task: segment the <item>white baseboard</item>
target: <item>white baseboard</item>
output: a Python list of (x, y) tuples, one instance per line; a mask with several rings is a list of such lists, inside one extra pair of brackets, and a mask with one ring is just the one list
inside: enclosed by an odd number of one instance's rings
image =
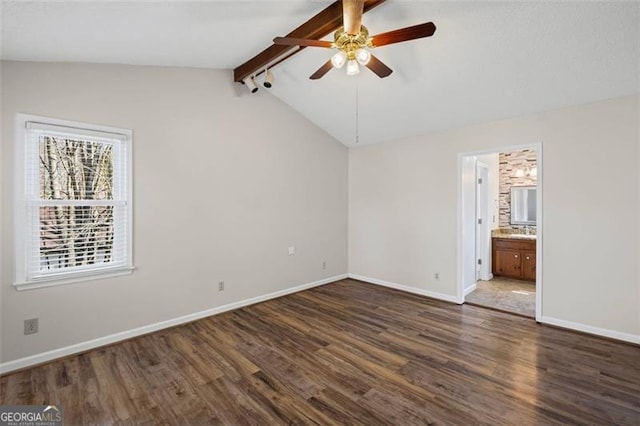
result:
[(541, 323), (578, 331), (591, 334), (637, 344), (640, 344), (640, 335), (635, 335), (611, 330), (563, 320), (545, 316), (543, 316), (540, 321)]
[[(640, 336), (586, 325), (578, 323), (543, 316), (540, 322), (546, 324), (600, 336), (637, 344), (640, 344)], [(349, 273), (348, 277), (354, 279), (399, 290), (421, 295), (458, 304), (464, 303), (454, 296), (430, 291), (369, 277)], [(465, 290), (465, 295), (476, 289), (476, 284)]]
[[(0, 374), (3, 374), (78, 353), (84, 352), (92, 349), (193, 321), (210, 316), (247, 306), (337, 281), (347, 278), (351, 278), (370, 283), (449, 302), (459, 304), (464, 302), (454, 296), (354, 274), (342, 274), (336, 276), (236, 302), (183, 316), (91, 340), (3, 363), (0, 363)], [(640, 335), (629, 334), (549, 317), (543, 316), (540, 321), (542, 323), (633, 343), (640, 344)], [(466, 290), (471, 292), (475, 285)]]
[(0, 374), (2, 374), (32, 366), (96, 348), (178, 325), (190, 322), (210, 316), (247, 306), (326, 284), (348, 278), (346, 273), (332, 277), (263, 295), (247, 299), (172, 319), (113, 334), (95, 339), (52, 350), (0, 364)]
[(432, 298), (458, 304), (459, 304), (464, 302), (455, 296), (445, 294), (400, 284), (390, 282), (374, 278), (349, 273), (347, 277), (354, 279), (399, 290)]
[(477, 284), (474, 283), (474, 284), (469, 287), (468, 288), (464, 290), (464, 296), (468, 295), (469, 294), (477, 289)]

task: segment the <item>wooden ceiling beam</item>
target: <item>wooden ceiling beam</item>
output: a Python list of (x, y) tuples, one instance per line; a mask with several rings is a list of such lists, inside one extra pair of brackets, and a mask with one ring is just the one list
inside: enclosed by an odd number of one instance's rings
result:
[[(338, 0), (286, 35), (288, 37), (314, 39), (320, 39), (333, 32), (343, 25), (343, 14), (342, 1)], [(260, 71), (287, 52), (292, 49), (292, 46), (285, 46), (273, 44), (244, 63), (234, 69), (234, 82), (242, 82), (243, 79)], [(364, 13), (383, 3), (386, 0), (365, 0), (364, 5)], [(300, 48), (290, 53), (286, 58), (290, 57), (304, 48)], [(275, 34), (274, 37), (279, 35)]]

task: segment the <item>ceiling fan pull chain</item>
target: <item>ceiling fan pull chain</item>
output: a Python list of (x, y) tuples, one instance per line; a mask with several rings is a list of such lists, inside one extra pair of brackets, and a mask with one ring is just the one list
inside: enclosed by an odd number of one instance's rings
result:
[(355, 143), (358, 144), (359, 142), (359, 90), (358, 79), (355, 79), (356, 90), (355, 93), (356, 94), (355, 99), (356, 103), (355, 108), (355, 116), (356, 138)]

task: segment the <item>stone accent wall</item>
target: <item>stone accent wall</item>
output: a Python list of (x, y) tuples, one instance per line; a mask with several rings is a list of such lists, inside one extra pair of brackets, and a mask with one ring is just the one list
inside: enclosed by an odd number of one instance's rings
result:
[[(536, 185), (537, 181), (537, 176), (527, 176), (526, 172), (538, 167), (537, 166), (536, 154), (535, 150), (526, 149), (524, 150), (499, 154), (499, 227), (507, 229), (520, 229), (524, 227), (520, 225), (511, 226), (510, 221), (511, 210), (510, 196), (511, 186)], [(526, 176), (520, 177), (516, 177), (517, 170), (523, 170)]]

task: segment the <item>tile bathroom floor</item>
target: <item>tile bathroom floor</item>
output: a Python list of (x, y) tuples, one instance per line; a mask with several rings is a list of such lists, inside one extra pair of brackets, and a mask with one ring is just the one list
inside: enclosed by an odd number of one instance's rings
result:
[(535, 318), (535, 308), (536, 292), (535, 283), (510, 279), (496, 277), (489, 281), (477, 281), (477, 289), (465, 297), (465, 302), (510, 312)]

